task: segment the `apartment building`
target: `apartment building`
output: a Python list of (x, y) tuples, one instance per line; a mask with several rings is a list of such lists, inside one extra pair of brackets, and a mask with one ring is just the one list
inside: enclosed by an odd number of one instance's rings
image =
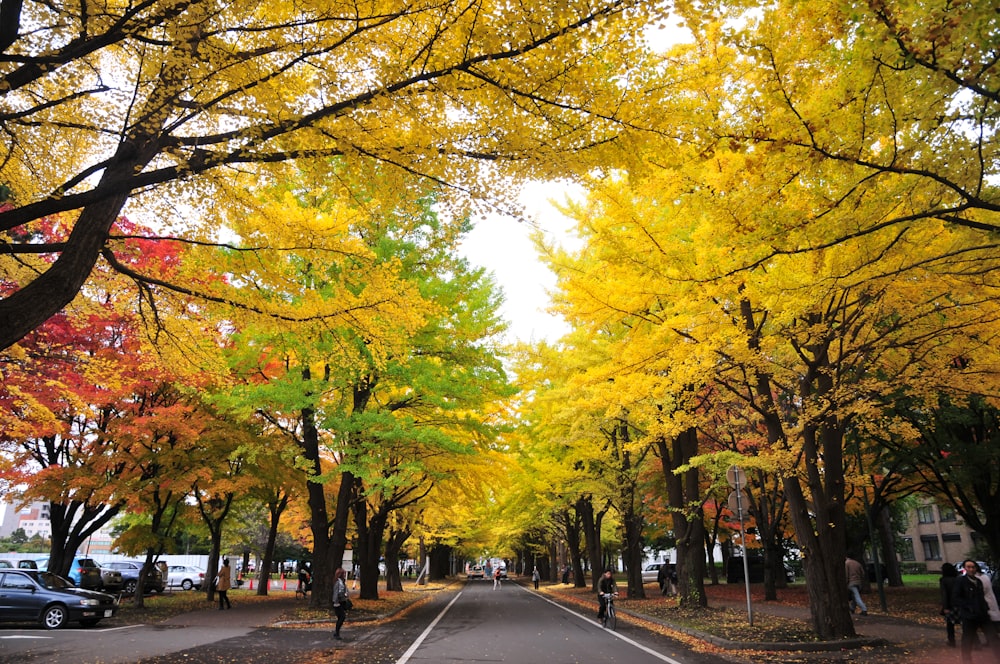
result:
[(965, 525), (952, 508), (939, 505), (929, 498), (923, 498), (915, 510), (910, 513), (908, 526), (903, 535), (899, 536), (900, 560), (904, 563), (924, 564), (928, 572), (938, 572), (943, 562), (960, 562), (971, 554), (978, 541), (978, 535)]

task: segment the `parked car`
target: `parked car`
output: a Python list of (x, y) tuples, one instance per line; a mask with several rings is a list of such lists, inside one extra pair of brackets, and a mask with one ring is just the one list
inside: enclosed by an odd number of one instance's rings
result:
[(0, 559), (0, 568), (11, 569), (37, 569), (37, 562), (32, 558), (9, 557), (5, 557)]
[(485, 573), (483, 567), (480, 565), (475, 565), (470, 568), (468, 573), (466, 577), (470, 579), (475, 578), (485, 578)]
[(113, 569), (104, 565), (100, 565), (100, 569), (102, 577), (102, 591), (112, 594), (116, 594), (122, 591), (124, 584), (124, 580), (120, 571), (116, 569)]
[(167, 585), (171, 587), (180, 586), (183, 590), (200, 589), (204, 583), (205, 575), (205, 570), (196, 566), (182, 565), (171, 565), (168, 569), (168, 576)]
[(11, 568), (0, 570), (0, 595), (3, 599), (0, 603), (0, 620), (8, 622), (39, 622), (47, 629), (63, 628), (69, 622), (78, 622), (83, 626), (93, 626), (103, 619), (113, 617), (118, 611), (118, 599), (110, 594), (78, 588), (70, 580), (50, 572)]
[(668, 563), (650, 563), (644, 567), (641, 573), (643, 583), (657, 582), (660, 568)]
[[(91, 590), (100, 590), (103, 586), (103, 581), (101, 573), (101, 569), (93, 559), (74, 557), (69, 570), (68, 577), (75, 585), (81, 588)], [(34, 561), (39, 571), (47, 571), (48, 558), (39, 558)]]
[[(114, 561), (106, 563), (106, 567), (117, 570), (121, 573), (123, 582), (123, 592), (127, 594), (134, 594), (138, 586), (139, 576), (143, 567), (143, 562), (136, 560), (127, 560), (125, 561)], [(166, 581), (163, 577), (162, 573), (155, 565), (151, 565), (146, 575), (144, 587), (145, 592), (149, 593), (153, 592), (162, 593), (166, 587)]]

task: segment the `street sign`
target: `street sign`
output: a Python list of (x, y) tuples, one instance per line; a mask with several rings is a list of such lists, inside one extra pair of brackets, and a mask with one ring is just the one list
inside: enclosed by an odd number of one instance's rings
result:
[(736, 517), (742, 519), (743, 517), (743, 513), (746, 509), (746, 497), (741, 495), (741, 491), (733, 491), (729, 494), (728, 501), (728, 507)]

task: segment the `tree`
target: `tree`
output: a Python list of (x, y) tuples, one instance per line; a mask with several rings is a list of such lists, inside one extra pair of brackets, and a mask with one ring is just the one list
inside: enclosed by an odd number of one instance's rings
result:
[(910, 490), (929, 493), (949, 503), (966, 525), (980, 535), (989, 548), (993, 560), (1000, 560), (1000, 492), (998, 480), (997, 440), (1000, 435), (1000, 409), (983, 395), (973, 393), (967, 395), (942, 393), (933, 409), (913, 404), (901, 412), (906, 421), (913, 426), (918, 436), (882, 438), (880, 442), (890, 450), (889, 458), (896, 460), (908, 471), (907, 485)]
[[(628, 381), (615, 377), (634, 396), (630, 416), (645, 423), (645, 429), (669, 440), (690, 426), (701, 426), (695, 404), (680, 401), (685, 389), (718, 391), (739, 404), (739, 420), (762, 432), (780, 473), (798, 543), (804, 554), (815, 629), (823, 637), (853, 635), (843, 578), (847, 467), (844, 450), (846, 434), (869, 423), (872, 403), (891, 399), (900, 384), (917, 393), (968, 378), (947, 369), (948, 350), (975, 349), (980, 370), (992, 372), (996, 361), (983, 353), (977, 337), (988, 332), (998, 313), (994, 302), (984, 296), (968, 273), (991, 274), (996, 262), (978, 253), (976, 238), (963, 229), (926, 221), (906, 227), (891, 227), (818, 252), (781, 254), (749, 270), (772, 234), (800, 235), (803, 242), (851, 226), (855, 217), (878, 218), (908, 205), (920, 207), (924, 198), (912, 194), (904, 199), (871, 197), (816, 224), (800, 225), (828, 206), (829, 196), (839, 190), (843, 178), (829, 163), (793, 163), (779, 155), (717, 145), (707, 154), (654, 144), (646, 158), (662, 163), (631, 178), (622, 174), (595, 184), (590, 204), (575, 211), (586, 246), (575, 257), (553, 252), (552, 263), (559, 269), (563, 308), (573, 321), (594, 330), (617, 324), (625, 330), (606, 372), (628, 368)], [(673, 406), (670, 419), (654, 415), (650, 394)]]
[[(50, 244), (7, 243), (5, 256), (44, 254), (58, 256), (44, 272), (26, 277), (0, 300), (0, 348), (9, 347), (76, 297), (99, 257), (118, 270), (111, 227), (126, 206), (158, 217), (167, 233), (199, 242), (219, 242), (219, 227), (196, 227), (215, 207), (246, 202), (239, 190), (267, 174), (256, 171), (287, 160), (342, 157), (348, 163), (369, 158), (465, 191), (502, 193), (512, 173), (547, 175), (565, 171), (577, 152), (611, 144), (631, 123), (626, 113), (646, 107), (647, 93), (625, 83), (642, 79), (606, 75), (642, 62), (645, 47), (631, 36), (659, 11), (634, 0), (563, 0), (557, 8), (530, 4), (381, 2), (342, 13), (340, 5), (277, 3), (262, 11), (260, 3), (156, 0), (139, 5), (107, 6), (96, 16), (86, 4), (48, 5), (5, 0), (0, 57), (4, 142), (0, 181), (18, 205), (0, 211), (0, 232), (11, 231), (45, 216), (66, 215), (66, 234)], [(157, 282), (156, 274), (128, 273), (141, 284)], [(297, 316), (273, 304), (272, 315)]]

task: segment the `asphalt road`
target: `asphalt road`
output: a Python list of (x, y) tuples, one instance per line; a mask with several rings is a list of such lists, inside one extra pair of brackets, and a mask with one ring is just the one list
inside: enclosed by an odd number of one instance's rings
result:
[(433, 599), (396, 619), (379, 623), (347, 623), (342, 632), (344, 641), (335, 641), (329, 626), (269, 627), (270, 617), (257, 608), (235, 606), (231, 612), (206, 611), (188, 614), (167, 624), (113, 628), (70, 629), (51, 632), (40, 629), (0, 629), (0, 661), (4, 664), (217, 664), (226, 663), (297, 664), (320, 662), (350, 662), (354, 664), (411, 664), (473, 662), (508, 662), (520, 664), (546, 664), (610, 662), (620, 664), (718, 664), (718, 655), (691, 653), (683, 644), (620, 621), (614, 633), (597, 624), (594, 611), (585, 614), (576, 609), (563, 607), (524, 587), (509, 582), (494, 592), (492, 581), (474, 581), (434, 594)]

